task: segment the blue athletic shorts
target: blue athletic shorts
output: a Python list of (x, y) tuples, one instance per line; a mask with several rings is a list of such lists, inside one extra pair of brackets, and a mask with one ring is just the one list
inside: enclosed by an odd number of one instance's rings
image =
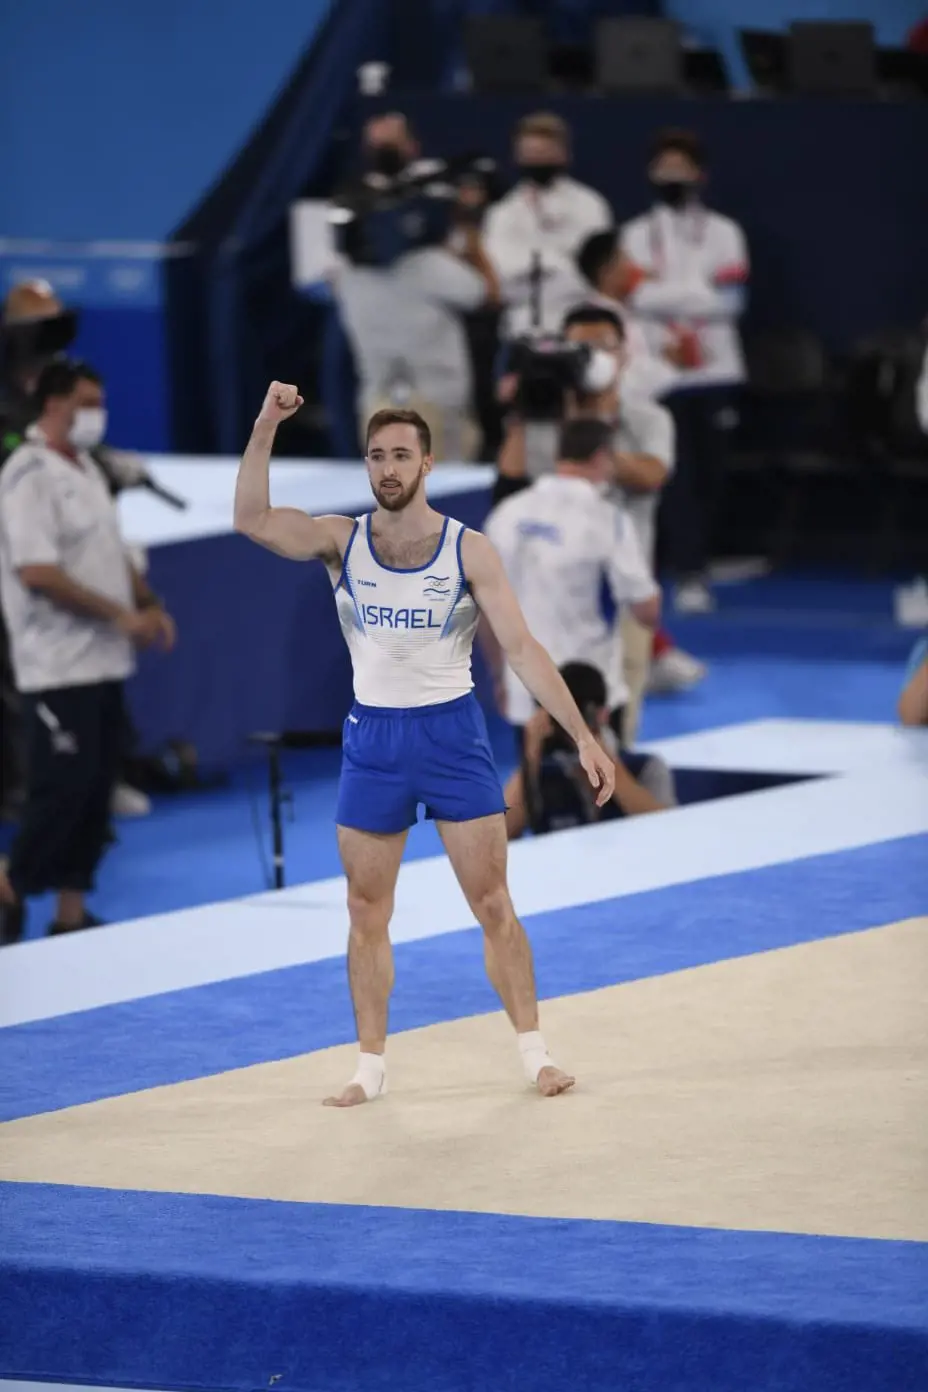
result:
[(405, 830), (416, 822), (418, 805), (423, 803), (427, 819), (461, 822), (503, 812), (506, 804), (494, 762), (483, 713), (472, 692), (449, 702), (411, 709), (370, 707), (355, 703), (343, 727), (343, 752), (336, 818), (340, 826), (384, 834)]

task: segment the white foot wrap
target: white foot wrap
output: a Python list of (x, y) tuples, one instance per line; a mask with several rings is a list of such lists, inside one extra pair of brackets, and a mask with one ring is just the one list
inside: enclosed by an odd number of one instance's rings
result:
[(387, 1083), (384, 1057), (381, 1055), (361, 1052), (357, 1069), (348, 1086), (357, 1085), (361, 1087), (367, 1099), (371, 1100), (387, 1093)]
[(555, 1066), (547, 1050), (542, 1034), (538, 1031), (522, 1033), (517, 1035), (520, 1052), (528, 1081), (534, 1085), (542, 1069)]

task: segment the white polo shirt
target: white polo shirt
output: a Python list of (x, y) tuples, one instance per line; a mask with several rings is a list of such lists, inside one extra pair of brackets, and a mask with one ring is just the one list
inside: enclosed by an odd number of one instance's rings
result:
[[(600, 670), (605, 678), (610, 709), (620, 708), (628, 700), (617, 622), (605, 618), (602, 608), (602, 587), (605, 580), (617, 604), (643, 602), (659, 592), (626, 512), (605, 498), (597, 486), (584, 478), (551, 474), (500, 503), (487, 520), (485, 532), (498, 551), (531, 631), (559, 667), (570, 661), (587, 662)], [(509, 667), (505, 675), (508, 719), (517, 726), (527, 723), (536, 708), (532, 696)]]
[(13, 452), (0, 471), (0, 599), (9, 636), (14, 678), (21, 693), (127, 678), (135, 666), (132, 643), (108, 623), (73, 614), (24, 586), (17, 572), (28, 565), (56, 565), (78, 584), (126, 607), (132, 607), (133, 593), (129, 564), (118, 524), (116, 508), (100, 469), (83, 450), (74, 464), (39, 440), (29, 440)]
[[(668, 410), (653, 399), (626, 392), (624, 377), (618, 419), (614, 422), (613, 447), (617, 452), (646, 455), (659, 460), (671, 474), (675, 466), (676, 440), (673, 418)], [(657, 512), (660, 492), (632, 492), (617, 488), (612, 495), (627, 512), (646, 561), (653, 563)], [(559, 428), (558, 423), (526, 421), (525, 426), (526, 471), (530, 477), (537, 478), (554, 469), (557, 459)]]
[(531, 274), (535, 253), (540, 256), (543, 275), (541, 297), (543, 320), (541, 327), (545, 333), (559, 333), (565, 314), (585, 297), (586, 284), (574, 261), (579, 249), (591, 234), (614, 226), (611, 207), (599, 193), (567, 176), (558, 178), (545, 190), (523, 180), (488, 211), (483, 228), (484, 247), (500, 279), (502, 296), (507, 309), (504, 332), (510, 338), (528, 334), (533, 328), (531, 306)]
[(630, 259), (648, 275), (628, 298), (627, 306), (643, 328), (652, 354), (659, 358), (681, 328), (694, 332), (704, 357), (700, 366), (678, 369), (677, 387), (737, 384), (745, 379), (745, 366), (736, 322), (744, 309), (744, 292), (750, 270), (745, 236), (736, 222), (699, 205), (678, 212), (659, 205), (622, 227), (621, 246)]

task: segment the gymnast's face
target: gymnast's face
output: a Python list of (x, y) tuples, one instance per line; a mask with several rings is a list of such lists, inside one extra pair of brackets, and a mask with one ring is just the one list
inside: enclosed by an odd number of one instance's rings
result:
[(379, 505), (387, 511), (397, 512), (406, 508), (416, 495), (425, 476), (431, 470), (432, 456), (423, 454), (415, 426), (406, 423), (386, 425), (372, 435), (368, 445), (367, 464), (372, 491)]

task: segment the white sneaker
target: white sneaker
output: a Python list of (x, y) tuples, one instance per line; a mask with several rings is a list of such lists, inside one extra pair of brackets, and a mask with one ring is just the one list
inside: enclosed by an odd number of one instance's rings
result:
[(111, 811), (114, 816), (130, 818), (148, 816), (151, 811), (151, 803), (149, 798), (142, 792), (126, 784), (119, 784), (114, 788), (111, 800)]
[(652, 663), (647, 689), (650, 693), (657, 694), (686, 690), (697, 685), (705, 678), (708, 669), (706, 665), (693, 656), (679, 649), (674, 648), (665, 652)]
[(674, 596), (674, 606), (677, 613), (689, 615), (707, 614), (714, 611), (716, 606), (715, 599), (707, 585), (702, 580), (691, 580), (680, 583), (676, 588)]

